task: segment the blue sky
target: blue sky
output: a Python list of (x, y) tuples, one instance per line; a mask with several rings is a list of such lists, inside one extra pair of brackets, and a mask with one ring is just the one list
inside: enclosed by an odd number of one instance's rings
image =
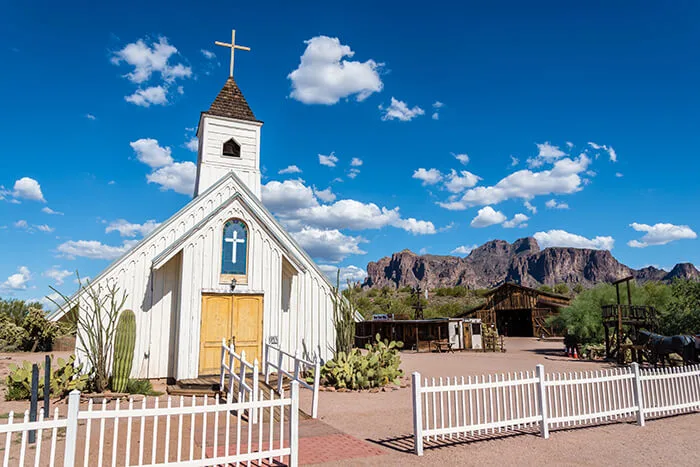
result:
[[(0, 124), (4, 143), (0, 184), (0, 297), (37, 298), (49, 294), (49, 284), (69, 293), (75, 286), (71, 272), (93, 277), (128, 247), (187, 203), (195, 153), (189, 149), (200, 111), (207, 109), (228, 76), (228, 52), (212, 43), (229, 40), (232, 27), (237, 30), (237, 42), (253, 50), (236, 54), (235, 77), (257, 117), (264, 121), (261, 160), (265, 170), (263, 199), (326, 269), (340, 265), (348, 276), (359, 277), (367, 262), (405, 248), (437, 254), (466, 253), (470, 247), (495, 238), (510, 240), (533, 234), (541, 244), (611, 248), (615, 257), (634, 268), (651, 264), (667, 268), (684, 261), (700, 263), (698, 162), (700, 5), (695, 2), (526, 2), (433, 2), (429, 4), (356, 2), (343, 6), (231, 1), (187, 4), (128, 2), (100, 5), (86, 2), (59, 9), (47, 1), (1, 6), (0, 23)], [(294, 165), (302, 172), (278, 173)]]

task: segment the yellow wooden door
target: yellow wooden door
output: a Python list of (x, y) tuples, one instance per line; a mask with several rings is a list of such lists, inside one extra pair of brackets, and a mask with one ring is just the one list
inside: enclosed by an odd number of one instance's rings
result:
[(262, 359), (263, 309), (263, 297), (259, 295), (203, 295), (199, 364), (199, 375), (220, 375), (221, 355), (221, 344), (224, 338), (227, 342), (234, 340), (236, 353), (246, 352), (246, 360), (252, 363), (256, 357), (260, 363)]
[(233, 296), (227, 295), (204, 295), (202, 303), (202, 311), (200, 341), (199, 370), (199, 375), (211, 375), (220, 374), (221, 354), (222, 339), (229, 340), (232, 336), (231, 329), (232, 331), (233, 317), (232, 311), (233, 305)]
[(256, 357), (260, 363), (262, 359), (263, 316), (263, 297), (259, 295), (241, 295), (234, 296), (233, 309), (232, 335), (234, 336), (236, 353), (240, 354), (244, 350), (246, 354), (246, 360), (252, 363)]

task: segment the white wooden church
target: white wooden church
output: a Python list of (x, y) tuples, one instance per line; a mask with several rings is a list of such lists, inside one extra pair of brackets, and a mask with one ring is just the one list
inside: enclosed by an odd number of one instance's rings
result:
[(233, 59), (230, 76), (208, 110), (201, 113), (197, 133), (199, 144), (194, 198), (186, 205), (93, 280), (93, 286), (113, 280), (129, 295), (125, 306), (136, 313), (137, 335), (132, 377), (186, 379), (219, 373), (221, 341), (234, 339), (236, 349), (261, 359), (264, 342), (278, 342), (282, 349), (291, 352), (301, 348), (309, 355), (317, 354), (323, 360), (331, 358), (335, 338), (331, 284), (309, 256), (261, 203), (260, 141), (263, 122), (257, 119), (233, 78)]

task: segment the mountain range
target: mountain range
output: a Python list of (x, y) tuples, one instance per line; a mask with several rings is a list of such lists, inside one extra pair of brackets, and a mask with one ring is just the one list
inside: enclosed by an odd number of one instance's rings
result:
[(542, 250), (534, 238), (529, 237), (519, 239), (511, 243), (501, 240), (492, 240), (474, 249), (465, 257), (442, 255), (418, 255), (409, 250), (401, 251), (367, 264), (367, 276), (362, 286), (380, 288), (386, 286), (394, 288), (418, 285), (422, 288), (451, 287), (459, 285), (471, 288), (491, 288), (506, 282), (512, 282), (531, 287), (564, 283), (570, 285), (580, 284), (587, 287), (603, 282), (610, 282), (631, 275), (640, 282), (651, 281), (669, 282), (676, 278), (700, 280), (700, 272), (692, 263), (678, 263), (669, 271), (650, 266), (636, 270), (621, 263), (607, 250), (601, 250), (560, 247), (550, 247)]

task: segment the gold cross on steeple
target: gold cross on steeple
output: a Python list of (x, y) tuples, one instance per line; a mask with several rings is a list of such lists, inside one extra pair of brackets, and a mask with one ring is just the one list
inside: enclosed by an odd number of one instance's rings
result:
[(215, 45), (221, 46), (223, 47), (227, 47), (231, 49), (230, 68), (230, 77), (233, 77), (234, 61), (234, 53), (235, 49), (248, 51), (252, 50), (249, 47), (237, 45), (235, 42), (235, 30), (232, 30), (231, 44), (218, 41), (215, 41)]

